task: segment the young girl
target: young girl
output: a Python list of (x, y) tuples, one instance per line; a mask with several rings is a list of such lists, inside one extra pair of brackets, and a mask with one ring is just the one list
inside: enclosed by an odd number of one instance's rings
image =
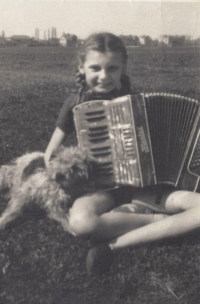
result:
[[(88, 271), (98, 270), (104, 271), (111, 259), (114, 250), (128, 246), (134, 246), (144, 243), (178, 235), (190, 231), (199, 227), (200, 223), (200, 194), (184, 191), (172, 191), (172, 189), (163, 189), (162, 191), (156, 187), (134, 191), (129, 187), (122, 187), (115, 190), (109, 191), (100, 191), (84, 195), (75, 200), (69, 214), (69, 223), (75, 236), (91, 235), (103, 242), (90, 250), (87, 257), (87, 267)], [(79, 88), (79, 93), (71, 96), (65, 103), (61, 111), (57, 121), (57, 126), (50, 141), (45, 153), (45, 162), (48, 167), (53, 152), (61, 145), (63, 139), (73, 130), (73, 119), (72, 110), (74, 106), (83, 102), (91, 100), (100, 99), (112, 100), (114, 98), (128, 94), (131, 94), (129, 77), (126, 75), (127, 55), (126, 49), (122, 41), (114, 35), (109, 33), (98, 33), (90, 36), (85, 41), (79, 56), (79, 63), (77, 77), (77, 84)], [(148, 207), (154, 213), (145, 213), (143, 209)]]

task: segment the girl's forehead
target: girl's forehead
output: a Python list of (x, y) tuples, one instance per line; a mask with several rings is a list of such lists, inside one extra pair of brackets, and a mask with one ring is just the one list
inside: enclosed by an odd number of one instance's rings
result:
[(123, 62), (121, 54), (118, 52), (114, 52), (110, 51), (102, 52), (94, 50), (89, 50), (86, 55), (84, 64), (90, 65), (91, 64), (123, 64)]

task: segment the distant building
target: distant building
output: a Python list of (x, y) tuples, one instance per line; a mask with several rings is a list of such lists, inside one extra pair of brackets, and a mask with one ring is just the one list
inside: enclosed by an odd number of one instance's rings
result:
[(183, 46), (185, 42), (185, 36), (179, 36), (175, 35), (177, 36), (169, 36), (169, 46)]
[(9, 40), (15, 45), (18, 46), (26, 46), (30, 43), (31, 39), (29, 36), (23, 35), (15, 35), (11, 36)]
[(159, 38), (159, 42), (162, 46), (162, 44), (169, 46), (170, 47), (179, 46), (181, 46), (185, 45), (185, 42), (190, 40), (189, 36), (183, 36), (185, 35), (181, 36), (175, 35), (176, 36), (166, 35), (161, 35)]
[(125, 46), (138, 46), (139, 44), (139, 37), (135, 35), (120, 35), (120, 37), (123, 42)]
[(39, 35), (40, 33), (39, 28), (36, 28), (35, 31), (35, 40), (38, 41), (39, 41)]
[(140, 35), (139, 40), (140, 45), (145, 45), (145, 36), (141, 36)]
[(52, 39), (48, 40), (47, 44), (50, 46), (59, 46), (60, 42), (58, 38), (50, 38)]
[(159, 42), (160, 44), (169, 45), (169, 36), (167, 35), (160, 35), (159, 38)]
[(152, 45), (153, 40), (152, 39), (150, 36), (144, 35), (139, 37), (139, 41), (140, 45), (143, 45), (148, 46)]
[(77, 36), (73, 34), (69, 34), (69, 33), (67, 34), (63, 33), (63, 34), (59, 40), (60, 45), (66, 47), (77, 47), (78, 45), (78, 40)]
[(4, 47), (6, 44), (6, 39), (5, 38), (0, 36), (0, 47)]

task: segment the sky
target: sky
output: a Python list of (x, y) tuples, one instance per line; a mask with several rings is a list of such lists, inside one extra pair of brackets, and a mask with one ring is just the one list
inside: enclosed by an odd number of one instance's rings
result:
[(48, 0), (0, 0), (0, 36), (3, 30), (7, 38), (13, 35), (23, 35), (34, 36), (36, 27), (40, 29), (40, 38), (44, 39), (44, 30), (47, 34), (48, 29), (55, 26), (57, 30), (57, 37), (61, 36), (63, 32), (72, 34), (76, 34), (80, 38), (84, 38), (93, 32), (106, 31), (110, 31), (117, 35), (121, 34), (128, 35), (148, 35), (153, 38), (157, 38), (161, 35), (189, 35), (195, 38), (200, 37), (200, 0), (192, 0), (195, 2), (173, 2), (169, 1), (165, 2), (157, 0), (153, 1), (135, 1), (131, 0), (117, 1), (112, 0), (108, 1), (94, 0), (90, 1)]

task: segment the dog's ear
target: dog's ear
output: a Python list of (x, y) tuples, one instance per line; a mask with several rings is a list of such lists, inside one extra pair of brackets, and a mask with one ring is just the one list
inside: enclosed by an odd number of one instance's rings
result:
[(26, 179), (28, 177), (34, 173), (36, 169), (41, 168), (45, 168), (44, 158), (43, 157), (39, 157), (35, 159), (30, 162), (24, 169), (22, 175), (22, 180)]

